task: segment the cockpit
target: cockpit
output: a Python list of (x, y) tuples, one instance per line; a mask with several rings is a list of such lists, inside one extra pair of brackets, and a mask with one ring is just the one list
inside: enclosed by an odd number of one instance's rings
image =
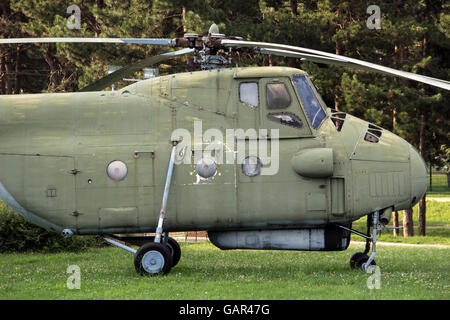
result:
[(299, 74), (285, 77), (270, 77), (255, 79), (242, 79), (238, 86), (239, 97), (239, 101), (242, 105), (239, 110), (243, 115), (251, 110), (252, 114), (258, 114), (259, 122), (261, 128), (272, 129), (278, 128), (280, 131), (280, 137), (291, 137), (310, 136), (312, 133), (311, 129), (317, 129), (326, 117), (325, 104), (317, 92), (314, 85), (307, 75), (303, 75)]

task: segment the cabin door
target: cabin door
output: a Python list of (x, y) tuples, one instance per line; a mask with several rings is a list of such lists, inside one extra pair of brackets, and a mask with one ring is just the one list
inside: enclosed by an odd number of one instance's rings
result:
[[(238, 99), (238, 129), (242, 129), (242, 135), (236, 134), (236, 148), (237, 160), (236, 164), (238, 205), (238, 215), (241, 224), (250, 227), (273, 227), (277, 225), (290, 225), (313, 222), (327, 215), (327, 201), (328, 183), (326, 179), (304, 179), (293, 171), (291, 163), (292, 156), (301, 149), (317, 145), (298, 99), (295, 89), (288, 77), (273, 78), (243, 79), (237, 83)], [(242, 156), (242, 149), (245, 144), (245, 154)]]

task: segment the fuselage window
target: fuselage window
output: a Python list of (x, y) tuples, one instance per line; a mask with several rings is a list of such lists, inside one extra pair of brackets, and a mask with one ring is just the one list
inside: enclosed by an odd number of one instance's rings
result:
[(299, 94), (304, 107), (305, 107), (307, 114), (313, 128), (317, 129), (322, 122), (326, 115), (319, 102), (313, 91), (310, 86), (305, 76), (293, 76), (293, 79)]
[(242, 82), (244, 83), (240, 83), (239, 90), (239, 98), (241, 102), (255, 108), (259, 106), (258, 82)]
[(291, 97), (284, 83), (270, 83), (266, 85), (267, 99), (267, 109), (283, 109), (288, 108), (291, 103)]

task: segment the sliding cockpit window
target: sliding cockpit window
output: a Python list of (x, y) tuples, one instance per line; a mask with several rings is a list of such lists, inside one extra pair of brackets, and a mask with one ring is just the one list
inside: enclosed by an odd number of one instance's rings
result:
[(313, 128), (316, 129), (319, 127), (323, 120), (327, 116), (325, 112), (321, 106), (318, 99), (309, 84), (306, 76), (293, 76), (293, 80), (296, 86), (299, 95), (308, 117)]

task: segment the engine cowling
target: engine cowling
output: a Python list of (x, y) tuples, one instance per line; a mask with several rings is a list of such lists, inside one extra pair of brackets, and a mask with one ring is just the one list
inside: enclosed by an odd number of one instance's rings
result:
[(312, 178), (327, 178), (332, 176), (334, 171), (333, 158), (333, 150), (330, 148), (312, 148), (308, 149), (305, 149), (298, 152), (293, 156), (291, 160), (291, 164), (295, 172), (300, 175), (305, 177)]

